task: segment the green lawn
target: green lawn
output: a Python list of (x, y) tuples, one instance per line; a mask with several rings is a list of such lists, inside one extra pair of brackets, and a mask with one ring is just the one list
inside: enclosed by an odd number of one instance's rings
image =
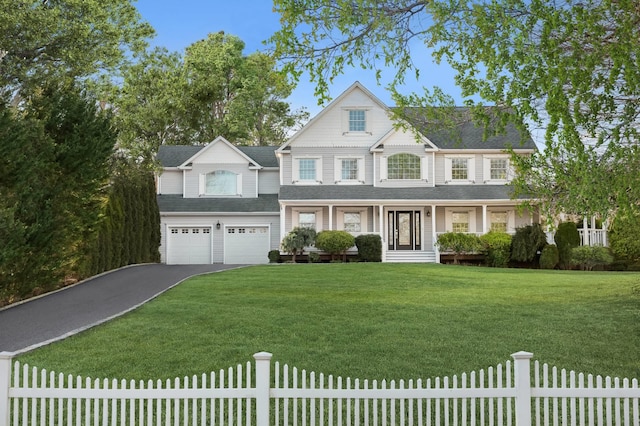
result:
[(426, 378), (460, 373), (499, 364), (521, 349), (533, 352), (535, 359), (563, 368), (604, 375), (640, 377), (640, 273), (571, 272), (481, 268), (440, 265), (354, 264), (290, 264), (255, 266), (190, 279), (132, 313), (91, 330), (20, 357), (25, 363), (70, 374), (131, 379), (168, 378), (207, 372), (250, 361), (254, 352), (270, 351), (279, 362), (327, 374), (374, 379)]

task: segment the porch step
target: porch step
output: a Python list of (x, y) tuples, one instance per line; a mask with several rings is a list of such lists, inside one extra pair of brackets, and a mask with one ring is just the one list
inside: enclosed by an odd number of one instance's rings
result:
[(436, 256), (435, 252), (429, 251), (386, 251), (386, 262), (391, 263), (436, 263)]

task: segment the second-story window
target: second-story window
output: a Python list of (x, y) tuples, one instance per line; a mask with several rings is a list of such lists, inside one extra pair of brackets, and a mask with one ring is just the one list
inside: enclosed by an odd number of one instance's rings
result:
[(231, 195), (238, 195), (238, 174), (225, 170), (218, 170), (207, 174), (205, 182), (205, 195), (216, 195), (220, 196)]
[(396, 154), (389, 157), (387, 163), (387, 179), (420, 179), (421, 175), (421, 161), (419, 156), (407, 153), (399, 153), (401, 154)]
[(341, 159), (341, 176), (342, 180), (358, 180), (358, 159)]
[(349, 110), (349, 132), (364, 132), (366, 129), (366, 114), (365, 110)]
[(453, 158), (451, 162), (451, 174), (452, 180), (468, 180), (468, 160), (465, 158)]
[(505, 158), (491, 158), (490, 161), (490, 180), (506, 180), (508, 171), (508, 160)]
[(311, 180), (316, 181), (316, 159), (299, 159), (299, 176), (300, 180)]

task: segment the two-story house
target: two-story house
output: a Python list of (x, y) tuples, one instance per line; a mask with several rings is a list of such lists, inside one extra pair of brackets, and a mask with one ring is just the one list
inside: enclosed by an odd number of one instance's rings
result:
[(377, 233), (383, 240), (383, 261), (435, 262), (439, 259), (435, 242), (439, 233), (450, 231), (482, 234), (494, 230), (514, 232), (516, 227), (540, 221), (536, 213), (516, 210), (518, 201), (511, 199), (508, 183), (512, 173), (505, 147), (512, 146), (518, 154), (527, 155), (537, 149), (530, 138), (523, 139), (512, 126), (502, 135), (483, 140), (483, 129), (470, 123), (463, 124), (455, 135), (448, 131), (432, 132), (420, 128), (420, 123), (409, 123), (418, 127), (418, 141), (415, 132), (394, 126), (388, 107), (357, 81), (280, 147), (237, 147), (220, 137), (206, 146), (162, 146), (158, 156), (164, 170), (158, 178), (158, 195), (162, 224), (162, 261), (169, 263), (266, 263), (269, 249), (278, 249), (282, 239), (295, 226), (308, 226), (318, 230), (345, 230), (354, 234)]
[(418, 141), (414, 131), (397, 128), (389, 115), (389, 109), (362, 85), (355, 83), (277, 150), (280, 166), (280, 228), (282, 237), (295, 226), (312, 226), (317, 230), (332, 229), (345, 230), (354, 234), (379, 233), (383, 242), (383, 261), (403, 261), (434, 262), (438, 258), (435, 243), (438, 234), (449, 231), (483, 234), (493, 230), (514, 232), (516, 227), (539, 221), (537, 214), (525, 211), (520, 215), (516, 209), (517, 201), (511, 199), (508, 183), (512, 176), (509, 156), (504, 149), (512, 145), (516, 152), (526, 156), (537, 149), (531, 137), (523, 140), (514, 127), (508, 127), (505, 134), (483, 140), (483, 129), (468, 122), (462, 125), (457, 132), (421, 130)]

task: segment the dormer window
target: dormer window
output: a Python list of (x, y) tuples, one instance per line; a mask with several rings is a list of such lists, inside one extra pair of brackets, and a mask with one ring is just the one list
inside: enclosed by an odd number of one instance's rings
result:
[(349, 110), (349, 132), (365, 132), (366, 128), (366, 110)]

